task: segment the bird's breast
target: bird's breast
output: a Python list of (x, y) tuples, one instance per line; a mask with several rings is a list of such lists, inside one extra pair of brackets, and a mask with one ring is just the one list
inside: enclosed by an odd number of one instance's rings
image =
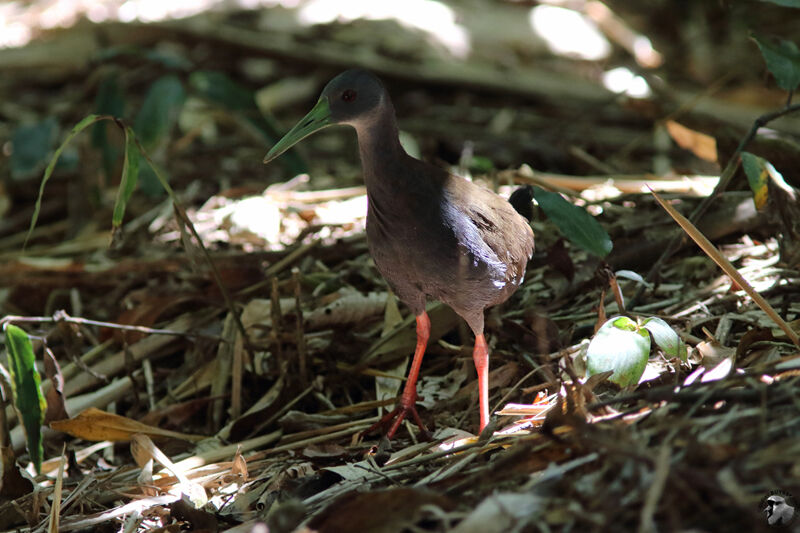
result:
[(462, 220), (452, 206), (445, 205), (432, 209), (419, 210), (416, 216), (405, 216), (391, 208), (402, 205), (394, 202), (387, 210), (381, 202), (370, 202), (367, 219), (367, 234), (370, 251), (378, 270), (403, 300), (415, 299), (422, 295), (462, 308), (470, 304), (483, 307), (505, 298), (504, 293), (511, 292), (519, 281), (509, 277), (508, 267), (481, 238), (480, 231), (468, 220)]

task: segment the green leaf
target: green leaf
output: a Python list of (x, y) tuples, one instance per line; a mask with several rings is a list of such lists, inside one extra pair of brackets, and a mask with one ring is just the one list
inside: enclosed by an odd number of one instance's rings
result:
[(185, 99), (185, 94), (183, 86), (180, 80), (177, 76), (170, 74), (160, 78), (153, 83), (147, 93), (134, 123), (134, 129), (145, 150), (151, 151), (160, 145), (175, 122)]
[(629, 331), (636, 331), (639, 329), (639, 325), (633, 320), (625, 316), (621, 316), (610, 319), (610, 320), (606, 322), (611, 322), (615, 328), (622, 330)]
[(748, 180), (748, 183), (753, 193), (753, 197), (756, 208), (760, 210), (765, 206), (768, 198), (768, 187), (769, 173), (767, 167), (768, 163), (765, 159), (748, 152), (742, 152), (741, 157), (742, 165)]
[[(185, 92), (181, 81), (176, 75), (170, 74), (160, 78), (153, 83), (147, 93), (134, 123), (134, 130), (144, 150), (152, 153), (162, 144), (176, 121), (185, 100)], [(146, 167), (141, 170), (139, 177), (142, 192), (150, 196), (157, 196), (163, 194), (163, 190), (156, 178), (155, 174)]]
[(494, 165), (492, 160), (487, 157), (481, 156), (473, 156), (469, 162), (469, 169), (471, 173), (476, 174), (483, 174), (488, 173), (494, 170)]
[(787, 40), (778, 40), (777, 43), (773, 40), (761, 35), (753, 34), (753, 38), (758, 45), (765, 60), (768, 69), (775, 78), (778, 85), (782, 88), (788, 91), (794, 91), (800, 84), (800, 51), (795, 43)]
[[(231, 80), (225, 73), (214, 71), (198, 71), (189, 76), (189, 86), (205, 99), (218, 106), (233, 112), (241, 116), (260, 133), (268, 144), (272, 145), (280, 139), (283, 135), (271, 117), (264, 116), (256, 104), (254, 92)], [(294, 175), (308, 172), (308, 167), (305, 163), (293, 150), (281, 156), (280, 162)]]
[(614, 371), (609, 380), (621, 387), (637, 384), (643, 373), (649, 357), (650, 347), (650, 337), (647, 330), (641, 328), (633, 321), (626, 317), (616, 317), (608, 320), (597, 332), (589, 344), (587, 351), (587, 376), (610, 371)]
[(57, 149), (50, 162), (45, 170), (40, 186), (29, 228), (23, 244), (23, 250), (36, 224), (41, 208), (41, 204), (44, 192), (45, 185), (50, 178), (62, 152), (73, 138), (91, 124), (109, 118), (104, 116), (90, 115), (80, 121), (77, 125), (73, 127), (69, 135)]
[(55, 119), (51, 117), (37, 123), (22, 125), (16, 128), (12, 136), (12, 144), (13, 150), (10, 157), (10, 163), (11, 177), (15, 179), (23, 179), (42, 170), (55, 140), (57, 123)]
[(651, 317), (643, 322), (642, 327), (649, 331), (655, 343), (667, 356), (680, 359), (686, 363), (687, 357), (687, 349), (677, 333), (663, 320), (657, 317)]
[(39, 374), (35, 367), (35, 358), (31, 342), (26, 332), (15, 325), (6, 323), (4, 328), (5, 332), (5, 340), (9, 363), (9, 373), (12, 379), (12, 394), (15, 406), (18, 411), (24, 427), (27, 439), (27, 447), (37, 473), (41, 473), (41, 466), (43, 455), (42, 436), (41, 427), (44, 421), (47, 404), (41, 390)]
[(126, 127), (125, 134), (126, 141), (125, 146), (125, 152), (121, 180), (117, 193), (112, 219), (112, 226), (115, 230), (120, 227), (122, 223), (127, 204), (136, 186), (139, 172), (139, 154), (135, 135), (133, 131), (130, 127)]
[(215, 71), (198, 71), (190, 75), (189, 82), (190, 86), (208, 100), (224, 108), (234, 111), (244, 111), (257, 109), (253, 91), (247, 89), (234, 81), (224, 73)]
[(606, 256), (612, 249), (612, 243), (610, 237), (600, 224), (587, 212), (583, 208), (573, 205), (557, 193), (546, 191), (538, 187), (534, 187), (534, 198), (546, 215), (552, 220), (567, 239), (584, 250), (601, 258)]
[[(118, 84), (118, 72), (113, 75), (109, 75), (100, 82), (94, 105), (96, 114), (120, 117), (124, 114), (124, 95)], [(103, 165), (106, 177), (110, 179), (114, 171), (114, 166), (119, 154), (119, 148), (108, 141), (107, 124), (96, 124), (92, 129), (91, 138), (93, 146), (101, 150), (103, 159)]]

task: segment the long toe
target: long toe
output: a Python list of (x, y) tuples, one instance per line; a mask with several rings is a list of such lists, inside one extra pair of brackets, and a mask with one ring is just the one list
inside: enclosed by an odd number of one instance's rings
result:
[(368, 435), (379, 429), (384, 432), (388, 439), (392, 439), (404, 420), (409, 417), (414, 421), (422, 433), (425, 439), (429, 438), (430, 434), (422, 421), (414, 404), (408, 405), (403, 405), (404, 402), (400, 402), (394, 410), (386, 414), (377, 422), (362, 433), (362, 437)]

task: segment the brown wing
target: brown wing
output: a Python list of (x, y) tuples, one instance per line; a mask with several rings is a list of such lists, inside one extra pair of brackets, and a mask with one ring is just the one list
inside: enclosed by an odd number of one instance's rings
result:
[(456, 203), (467, 217), (471, 220), (480, 233), (482, 239), (501, 261), (507, 265), (506, 281), (515, 285), (521, 281), (524, 274), (525, 267), (533, 252), (534, 242), (533, 232), (527, 221), (504, 199), (485, 188), (453, 175), (448, 188), (456, 199)]

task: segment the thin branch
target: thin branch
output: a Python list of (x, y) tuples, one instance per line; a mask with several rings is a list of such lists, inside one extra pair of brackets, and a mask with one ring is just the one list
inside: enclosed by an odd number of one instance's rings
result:
[(121, 324), (109, 322), (99, 321), (78, 317), (74, 317), (70, 316), (63, 311), (57, 311), (52, 317), (42, 316), (24, 316), (6, 315), (0, 319), (0, 324), (11, 323), (21, 323), (50, 324), (62, 322), (83, 325), (100, 327), (128, 331), (133, 331), (147, 334), (166, 335), (203, 339), (225, 342), (225, 340), (218, 336), (199, 333), (191, 333), (173, 330), (152, 328), (143, 326)]

